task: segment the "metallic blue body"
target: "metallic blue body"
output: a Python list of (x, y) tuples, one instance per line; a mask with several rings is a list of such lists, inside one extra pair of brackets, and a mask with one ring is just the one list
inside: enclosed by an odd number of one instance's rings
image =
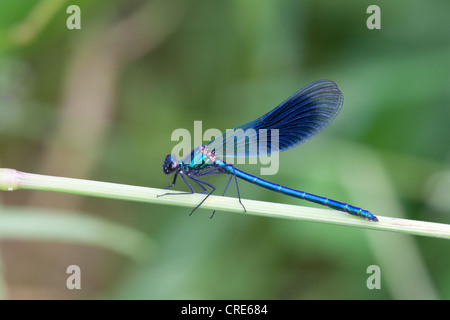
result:
[(221, 167), (230, 174), (235, 174), (239, 178), (246, 181), (264, 188), (290, 196), (323, 205), (333, 209), (341, 211), (373, 221), (378, 221), (378, 219), (371, 213), (369, 211), (340, 202), (323, 197), (297, 190), (273, 183), (267, 181), (260, 178), (244, 172), (228, 165), (224, 162), (220, 160), (216, 160), (214, 165)]

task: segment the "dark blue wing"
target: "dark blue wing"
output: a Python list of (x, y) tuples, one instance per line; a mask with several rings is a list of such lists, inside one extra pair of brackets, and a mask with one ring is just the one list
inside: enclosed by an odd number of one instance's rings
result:
[[(275, 108), (261, 117), (230, 130), (208, 143), (208, 148), (215, 151), (219, 157), (233, 157), (237, 158), (269, 155), (272, 153), (284, 151), (306, 141), (318, 133), (334, 119), (341, 109), (343, 102), (343, 96), (335, 83), (330, 80), (320, 80), (310, 84), (297, 92)], [(266, 144), (268, 149), (260, 149)], [(271, 129), (279, 129), (272, 132)]]

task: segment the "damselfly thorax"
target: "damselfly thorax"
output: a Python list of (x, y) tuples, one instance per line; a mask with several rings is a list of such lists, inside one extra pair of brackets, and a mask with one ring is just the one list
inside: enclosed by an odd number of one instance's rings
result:
[(218, 159), (215, 154), (214, 150), (210, 151), (206, 145), (202, 145), (192, 150), (191, 154), (180, 161), (176, 161), (175, 157), (171, 154), (167, 155), (163, 163), (163, 169), (164, 173), (169, 174), (174, 173), (199, 171), (214, 166), (219, 166), (225, 163)]

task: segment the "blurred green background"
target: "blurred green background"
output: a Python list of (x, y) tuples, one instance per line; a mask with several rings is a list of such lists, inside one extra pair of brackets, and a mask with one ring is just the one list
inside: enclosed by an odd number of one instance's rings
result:
[[(66, 26), (68, 1), (57, 0), (0, 1), (0, 166), (27, 172), (163, 188), (172, 181), (162, 173), (161, 162), (177, 142), (171, 142), (171, 133), (178, 128), (193, 130), (193, 120), (203, 120), (203, 128), (229, 129), (266, 113), (298, 89), (318, 79), (333, 79), (344, 94), (344, 108), (332, 124), (313, 140), (280, 155), (281, 169), (268, 180), (366, 208), (376, 214), (450, 224), (450, 154), (449, 150), (450, 90), (450, 1), (357, 1), (231, 0), (75, 1), (81, 9), (81, 30), (69, 30)], [(0, 229), (0, 296), (9, 299), (82, 299), (101, 298), (130, 299), (450, 299), (450, 242), (443, 240), (305, 222), (217, 212), (211, 221), (209, 211), (200, 209), (189, 218), (190, 209), (41, 192), (21, 191), (1, 194)], [(239, 186), (244, 198), (310, 206), (314, 206), (243, 182)], [(66, 267), (75, 264), (81, 267), (81, 290), (66, 289)], [(373, 3), (381, 7), (381, 30), (368, 30), (366, 8)], [(381, 271), (381, 290), (369, 290), (366, 285), (368, 266), (377, 264)], [(92, 240), (69, 241), (60, 235), (73, 230), (88, 239), (101, 235), (112, 240), (108, 246)], [(134, 259), (113, 249), (131, 237), (146, 239), (126, 247), (146, 259)], [(218, 176), (207, 179), (222, 191), (227, 179)], [(257, 175), (260, 168), (242, 164), (241, 168)], [(41, 234), (27, 231), (27, 226), (41, 230)], [(185, 190), (181, 182), (176, 189)]]

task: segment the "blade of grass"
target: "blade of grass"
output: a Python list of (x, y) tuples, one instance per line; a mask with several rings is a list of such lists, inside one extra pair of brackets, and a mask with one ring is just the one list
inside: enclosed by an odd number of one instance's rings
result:
[[(167, 192), (167, 190), (105, 182), (25, 173), (12, 169), (0, 169), (0, 190), (11, 191), (22, 189), (68, 193), (89, 196), (152, 203), (190, 207), (194, 207), (206, 196), (197, 194), (157, 197)], [(290, 205), (243, 199), (244, 204), (247, 210), (246, 214), (257, 215), (267, 217), (284, 218), (296, 220), (301, 220), (378, 230), (388, 231), (439, 238), (450, 239), (450, 225), (444, 224), (386, 217), (378, 215), (379, 222), (370, 222), (338, 211)], [(219, 210), (243, 214), (242, 208), (236, 198), (212, 196), (202, 204), (202, 208)]]

